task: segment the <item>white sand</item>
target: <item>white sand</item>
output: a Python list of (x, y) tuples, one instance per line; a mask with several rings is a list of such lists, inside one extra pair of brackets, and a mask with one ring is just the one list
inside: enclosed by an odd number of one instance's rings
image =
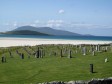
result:
[(36, 38), (38, 39), (26, 38), (0, 38), (0, 47), (4, 47), (17, 46), (27, 46), (27, 45), (31, 46), (43, 44), (71, 44), (75, 45), (80, 44), (107, 44), (112, 43), (112, 41), (100, 41), (86, 40), (69, 40), (55, 39), (42, 39)]

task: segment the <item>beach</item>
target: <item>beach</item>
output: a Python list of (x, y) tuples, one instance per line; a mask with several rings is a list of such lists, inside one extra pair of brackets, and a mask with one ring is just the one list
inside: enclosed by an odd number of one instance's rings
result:
[(82, 44), (107, 44), (112, 43), (112, 41), (105, 41), (91, 40), (71, 40), (57, 39), (47, 39), (33, 38), (0, 38), (0, 47), (4, 47), (19, 46), (32, 46), (44, 44), (71, 44), (75, 45)]

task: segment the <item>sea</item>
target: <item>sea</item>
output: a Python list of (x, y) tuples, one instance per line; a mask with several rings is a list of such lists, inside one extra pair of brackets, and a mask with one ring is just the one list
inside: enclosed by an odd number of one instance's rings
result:
[(112, 41), (112, 36), (45, 36), (31, 35), (10, 35), (0, 34), (0, 38), (33, 38), (37, 39), (35, 38), (49, 39), (57, 39), (70, 40), (91, 40), (104, 41)]

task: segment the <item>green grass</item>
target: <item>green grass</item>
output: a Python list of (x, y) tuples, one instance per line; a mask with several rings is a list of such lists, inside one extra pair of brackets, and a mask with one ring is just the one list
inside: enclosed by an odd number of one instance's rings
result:
[[(112, 77), (112, 52), (110, 48), (109, 48), (108, 52), (96, 52), (96, 55), (94, 56), (93, 57), (89, 51), (86, 56), (83, 56), (81, 53), (81, 49), (77, 48), (74, 45), (73, 47), (71, 46), (65, 45), (64, 47), (68, 48), (72, 50), (72, 57), (71, 59), (67, 58), (67, 54), (66, 51), (64, 55), (61, 59), (60, 56), (60, 48), (61, 50), (63, 46), (61, 44), (60, 46), (56, 45), (57, 46), (49, 45), (45, 46), (45, 45), (43, 46), (34, 46), (31, 48), (25, 47), (28, 51), (32, 53), (34, 51), (32, 50), (37, 50), (37, 47), (43, 48), (45, 50), (46, 54), (43, 58), (36, 58), (32, 55), (30, 59), (28, 59), (28, 55), (24, 49), (23, 51), (23, 47), (15, 47), (5, 48), (0, 48), (0, 57), (5, 54), (7, 61), (8, 62), (4, 63), (0, 62), (0, 84), (27, 84), (43, 82), (56, 81), (61, 81), (80, 80), (89, 80), (93, 78), (101, 78)], [(19, 50), (17, 51), (22, 52), (25, 54), (25, 59), (21, 59), (16, 53), (15, 50)], [(96, 73), (90, 73), (90, 66), (91, 62), (94, 66), (94, 72)], [(14, 57), (12, 59), (9, 55), (8, 50), (12, 50), (10, 51), (12, 52)], [(105, 63), (103, 59), (108, 58), (109, 62)], [(55, 50), (57, 53), (57, 55), (55, 57), (53, 53)], [(76, 48), (78, 51), (78, 53), (75, 53)], [(89, 49), (89, 45), (87, 48)], [(4, 53), (3, 51), (4, 49)], [(63, 49), (64, 51), (64, 48)]]

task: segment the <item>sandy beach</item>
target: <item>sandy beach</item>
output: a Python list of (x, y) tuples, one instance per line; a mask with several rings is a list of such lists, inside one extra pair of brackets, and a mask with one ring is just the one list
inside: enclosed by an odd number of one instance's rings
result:
[(26, 45), (32, 46), (44, 44), (71, 44), (75, 45), (82, 44), (107, 44), (112, 43), (112, 41), (100, 41), (86, 40), (70, 40), (56, 39), (45, 39), (35, 38), (37, 39), (31, 38), (0, 38), (0, 47), (4, 47), (19, 46), (28, 46)]

